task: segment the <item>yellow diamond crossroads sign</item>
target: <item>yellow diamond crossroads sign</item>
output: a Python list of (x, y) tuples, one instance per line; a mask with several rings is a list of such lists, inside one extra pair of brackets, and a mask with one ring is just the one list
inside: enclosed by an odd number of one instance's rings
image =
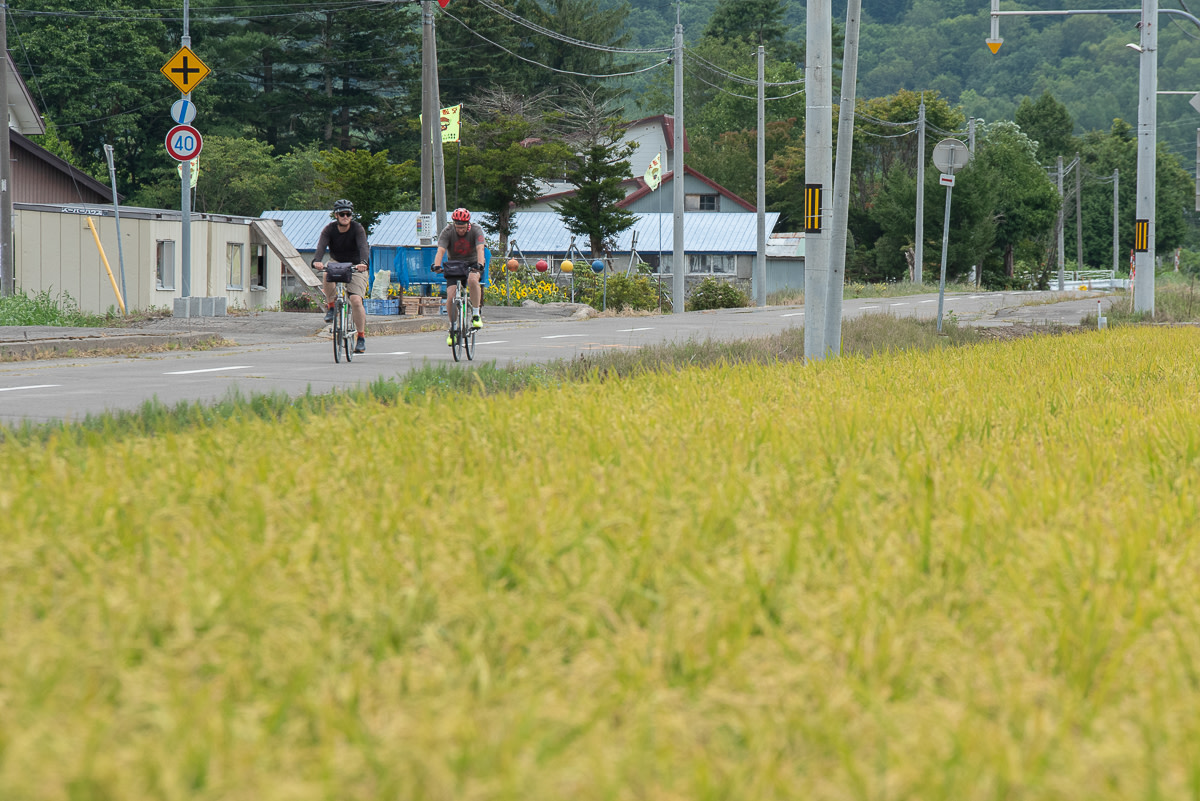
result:
[(212, 71), (187, 47), (182, 47), (159, 70), (181, 93), (190, 93)]

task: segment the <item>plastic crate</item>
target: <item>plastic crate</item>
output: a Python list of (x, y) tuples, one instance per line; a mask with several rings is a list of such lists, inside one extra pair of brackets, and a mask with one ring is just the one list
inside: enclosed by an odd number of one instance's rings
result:
[(368, 315), (395, 315), (399, 314), (399, 299), (372, 299), (368, 298), (363, 300), (365, 310)]

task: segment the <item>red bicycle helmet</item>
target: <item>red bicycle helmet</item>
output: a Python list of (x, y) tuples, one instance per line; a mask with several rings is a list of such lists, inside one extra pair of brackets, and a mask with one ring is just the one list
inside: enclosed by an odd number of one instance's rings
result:
[(470, 223), (471, 216), (469, 211), (465, 208), (459, 207), (452, 214), (452, 220), (457, 223)]

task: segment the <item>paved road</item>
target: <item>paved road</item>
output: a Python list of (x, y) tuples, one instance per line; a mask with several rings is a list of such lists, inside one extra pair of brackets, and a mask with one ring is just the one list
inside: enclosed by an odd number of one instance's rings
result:
[[(434, 320), (380, 320), (368, 341), (369, 353), (335, 365), (327, 332), (316, 314), (266, 313), (242, 317), (160, 320), (140, 330), (137, 335), (165, 338), (219, 334), (237, 345), (206, 350), (171, 351), (139, 355), (45, 359), (0, 363), (0, 422), (9, 424), (79, 419), (108, 410), (134, 410), (153, 397), (164, 403), (219, 400), (235, 390), (244, 395), (282, 391), (292, 395), (366, 385), (381, 377), (392, 377), (427, 363), (452, 361), (443, 330), (426, 330)], [(726, 341), (766, 336), (804, 323), (802, 306), (725, 310), (667, 315), (575, 319), (570, 315), (579, 307), (557, 306), (549, 309), (487, 309), (485, 329), (478, 334), (476, 362), (493, 361), (501, 365), (545, 362), (603, 350), (639, 347), (660, 342), (714, 339)], [(953, 314), (961, 324), (998, 327), (1022, 322), (1073, 325), (1112, 299), (1097, 293), (1060, 303), (1033, 305), (1055, 293), (965, 293), (946, 296), (946, 315)], [(936, 318), (937, 294), (897, 298), (845, 300), (845, 318), (874, 313)], [(76, 335), (79, 347), (86, 347), (87, 337), (99, 338), (124, 335), (76, 329), (8, 329), (0, 329), (0, 349), (29, 347), (29, 341)]]

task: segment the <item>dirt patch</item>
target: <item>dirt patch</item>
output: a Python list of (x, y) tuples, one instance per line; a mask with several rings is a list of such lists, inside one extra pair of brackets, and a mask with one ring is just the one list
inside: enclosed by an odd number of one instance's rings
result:
[(985, 341), (1005, 341), (1034, 336), (1061, 335), (1085, 330), (1077, 326), (1045, 325), (1037, 325), (1022, 323), (1015, 323), (1011, 325), (978, 327), (979, 337)]

